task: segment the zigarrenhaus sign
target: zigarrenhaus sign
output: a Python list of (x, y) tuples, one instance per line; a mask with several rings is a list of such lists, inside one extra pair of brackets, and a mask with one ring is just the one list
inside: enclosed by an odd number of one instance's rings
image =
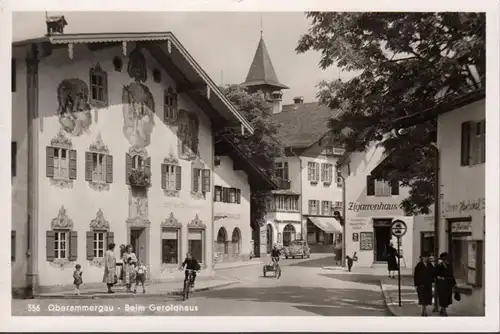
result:
[(399, 204), (389, 204), (381, 202), (382, 203), (376, 204), (363, 204), (355, 202), (349, 202), (348, 205), (348, 210), (351, 211), (357, 212), (362, 211), (383, 211), (398, 210), (402, 209), (401, 205)]

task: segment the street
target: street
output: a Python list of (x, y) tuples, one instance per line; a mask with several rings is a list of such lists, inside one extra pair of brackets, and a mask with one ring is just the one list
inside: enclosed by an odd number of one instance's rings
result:
[[(305, 260), (281, 260), (283, 275), (278, 281), (272, 277), (262, 277), (262, 266), (258, 265), (220, 270), (220, 274), (240, 279), (240, 283), (226, 287), (195, 293), (189, 301), (182, 302), (178, 296), (170, 297), (144, 297), (138, 293), (137, 298), (117, 299), (102, 299), (12, 300), (12, 315), (79, 315), (102, 315), (111, 316), (124, 315), (128, 316), (153, 315), (167, 316), (172, 315), (219, 316), (351, 316), (385, 316), (389, 315), (385, 307), (379, 283), (379, 277), (345, 272), (341, 270), (323, 270), (323, 266), (331, 265), (333, 261), (331, 257), (315, 257)], [(88, 306), (86, 310), (65, 309), (72, 306)], [(90, 307), (95, 305), (96, 309)]]

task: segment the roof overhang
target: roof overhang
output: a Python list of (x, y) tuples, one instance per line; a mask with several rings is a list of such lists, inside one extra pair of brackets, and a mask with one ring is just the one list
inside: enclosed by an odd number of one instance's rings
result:
[(181, 84), (184, 91), (192, 97), (197, 94), (195, 103), (208, 104), (227, 123), (240, 122), (242, 131), (247, 131), (253, 135), (254, 130), (250, 123), (226, 97), (219, 88), (210, 78), (171, 32), (153, 32), (139, 33), (134, 33), (96, 33), (74, 34), (54, 34), (39, 38), (24, 40), (11, 43), (13, 47), (24, 46), (35, 44), (67, 45), (100, 43), (113, 45), (121, 44), (126, 54), (127, 42), (139, 43), (147, 48), (157, 61), (168, 70), (172, 71), (173, 67), (178, 72), (174, 76)]
[(278, 82), (274, 82), (265, 80), (256, 80), (252, 81), (246, 81), (240, 84), (245, 87), (255, 86), (253, 87), (262, 86), (269, 86), (275, 88), (275, 90), (289, 89), (289, 87), (285, 85)]

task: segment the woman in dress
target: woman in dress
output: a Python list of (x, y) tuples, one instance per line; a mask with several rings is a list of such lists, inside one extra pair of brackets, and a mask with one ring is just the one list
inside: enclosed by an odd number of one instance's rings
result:
[(452, 267), (449, 261), (448, 253), (444, 252), (439, 256), (440, 261), (436, 268), (436, 277), (437, 279), (436, 284), (438, 296), (438, 300), (440, 308), (440, 316), (447, 316), (447, 309), (452, 303), (453, 296), (453, 292), (456, 286), (456, 280), (455, 280)]
[(394, 272), (398, 270), (398, 265), (397, 258), (399, 255), (397, 251), (394, 247), (392, 241), (387, 248), (387, 253), (386, 251), (387, 256), (387, 260), (388, 268), (389, 278), (395, 278), (395, 274)]
[(421, 316), (425, 317), (428, 316), (427, 311), (427, 306), (432, 305), (433, 292), (432, 285), (435, 278), (435, 274), (433, 265), (429, 261), (428, 253), (421, 256), (421, 260), (416, 266), (414, 272), (414, 285), (417, 291), (419, 305), (421, 305), (422, 309)]
[(114, 253), (115, 243), (110, 243), (107, 250), (104, 255), (104, 266), (105, 264), (104, 271), (103, 282), (107, 284), (108, 289), (108, 293), (115, 293), (112, 290), (113, 285), (116, 283), (116, 258)]
[(128, 245), (124, 254), (122, 258), (123, 262), (124, 274), (124, 283), (126, 286), (126, 292), (132, 292), (131, 288), (133, 283), (135, 283), (135, 266), (137, 263), (137, 258), (133, 250), (133, 245)]

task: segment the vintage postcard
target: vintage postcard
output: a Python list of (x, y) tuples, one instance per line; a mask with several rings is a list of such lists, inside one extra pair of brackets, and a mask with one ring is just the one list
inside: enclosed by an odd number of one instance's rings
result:
[(6, 97), (3, 128), (10, 139), (10, 182), (5, 178), (6, 198), (4, 212), (10, 212), (10, 241), (3, 242), (6, 259), (4, 325), (9, 330), (161, 330), (268, 331), (403, 330), (433, 328), (442, 331), (498, 327), (498, 284), (492, 284), (498, 269), (498, 153), (498, 5), (482, 0), (470, 7), (385, 7), (313, 9), (298, 2), (287, 9), (233, 1), (226, 4), (232, 11), (187, 10), (172, 11), (161, 5), (129, 11), (63, 7), (46, 8), (12, 3), (4, 11), (2, 64), (6, 65), (2, 90)]

